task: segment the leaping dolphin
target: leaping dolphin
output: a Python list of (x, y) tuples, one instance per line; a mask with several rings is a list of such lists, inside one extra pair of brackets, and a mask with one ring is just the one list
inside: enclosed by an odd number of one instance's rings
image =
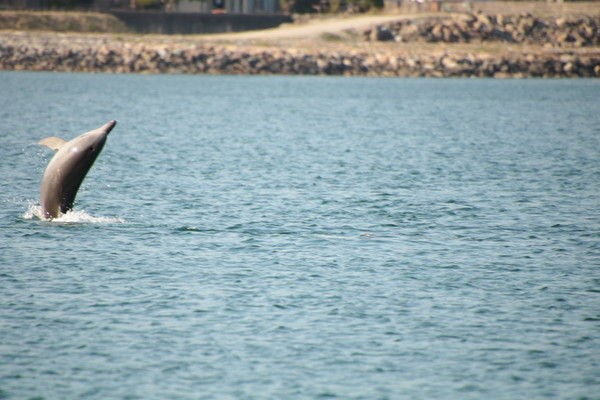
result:
[(83, 134), (69, 141), (56, 137), (50, 137), (43, 139), (38, 143), (57, 151), (47, 166), (41, 183), (40, 200), (43, 218), (52, 219), (71, 210), (78, 190), (84, 178), (105, 144), (107, 136), (116, 124), (115, 119), (98, 128)]

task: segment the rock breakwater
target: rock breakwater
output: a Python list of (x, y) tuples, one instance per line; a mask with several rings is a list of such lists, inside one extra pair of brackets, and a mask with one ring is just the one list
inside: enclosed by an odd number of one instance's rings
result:
[(600, 45), (600, 15), (592, 16), (579, 16), (539, 18), (529, 14), (515, 15), (487, 15), (479, 12), (478, 14), (458, 15), (445, 18), (429, 18), (397, 21), (375, 26), (365, 31), (364, 35), (367, 40), (382, 41), (411, 42), (415, 41), (456, 43), (485, 42), (489, 41), (543, 45), (555, 47), (573, 47), (596, 46)]
[(45, 39), (18, 33), (2, 33), (0, 37), (0, 69), (8, 70), (135, 73), (241, 74), (337, 75), (423, 77), (600, 77), (600, 52), (551, 51), (537, 54), (514, 52), (498, 54), (451, 52), (422, 53), (413, 55), (398, 53), (388, 47), (374, 51), (351, 50), (341, 51), (325, 51), (301, 49), (289, 49), (246, 46), (168, 43), (148, 43), (97, 37), (92, 35), (73, 38), (68, 35), (50, 36)]

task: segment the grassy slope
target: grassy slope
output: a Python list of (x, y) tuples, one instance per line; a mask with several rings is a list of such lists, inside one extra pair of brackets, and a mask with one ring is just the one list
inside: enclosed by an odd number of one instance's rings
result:
[(128, 30), (124, 23), (112, 15), (108, 14), (93, 12), (69, 12), (47, 11), (42, 12), (38, 11), (33, 12), (29, 11), (0, 11), (0, 29), (7, 30), (75, 32), (127, 32)]

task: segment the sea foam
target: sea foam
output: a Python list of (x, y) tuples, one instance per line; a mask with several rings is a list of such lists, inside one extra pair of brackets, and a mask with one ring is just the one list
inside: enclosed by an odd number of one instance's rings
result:
[(36, 204), (29, 204), (28, 208), (22, 215), (23, 218), (27, 220), (36, 219), (42, 220), (54, 223), (125, 223), (124, 219), (117, 217), (94, 216), (89, 214), (84, 210), (71, 210), (64, 214), (62, 214), (57, 218), (50, 220), (43, 217), (41, 206)]

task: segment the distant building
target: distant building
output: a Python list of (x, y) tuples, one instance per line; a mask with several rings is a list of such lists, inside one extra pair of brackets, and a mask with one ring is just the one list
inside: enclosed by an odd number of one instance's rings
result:
[(280, 11), (278, 0), (209, 0), (205, 1), (191, 0), (180, 0), (174, 4), (172, 11), (183, 12), (194, 12), (209, 13), (221, 10), (228, 13), (243, 14), (250, 14), (273, 13)]

